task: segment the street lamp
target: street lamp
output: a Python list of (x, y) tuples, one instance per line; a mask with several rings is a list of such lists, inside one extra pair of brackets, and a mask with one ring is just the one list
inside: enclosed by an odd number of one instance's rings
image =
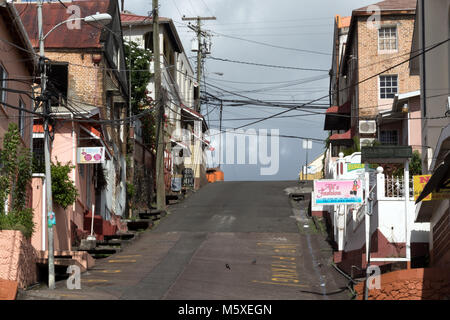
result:
[[(55, 219), (55, 213), (53, 212), (52, 193), (51, 167), (50, 150), (49, 117), (51, 112), (50, 108), (49, 99), (44, 98), (43, 102), (44, 126), (44, 144), (45, 166), (46, 192), (47, 213), (48, 221), (48, 268), (49, 273), (48, 282), (49, 289), (55, 289), (54, 247), (54, 243), (53, 226), (56, 224)], [(60, 26), (70, 21), (75, 21), (79, 20), (87, 22), (96, 22), (105, 25), (111, 21), (112, 17), (108, 14), (104, 13), (102, 14), (98, 13), (82, 18), (78, 18), (68, 19), (56, 25), (44, 36), (43, 33), (43, 21), (42, 10), (43, 0), (38, 0), (37, 5), (38, 22), (40, 58), (41, 66), (41, 95), (44, 97), (46, 90), (47, 78), (46, 71), (44, 41), (50, 33)]]

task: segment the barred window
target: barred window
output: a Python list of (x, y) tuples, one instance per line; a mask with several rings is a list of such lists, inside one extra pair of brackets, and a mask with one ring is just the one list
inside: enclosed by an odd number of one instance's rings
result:
[(397, 27), (381, 27), (379, 30), (379, 51), (390, 51), (397, 50), (398, 45), (397, 42)]
[(398, 92), (398, 76), (396, 75), (382, 75), (384, 76), (380, 76), (380, 99), (393, 99)]
[(396, 130), (387, 130), (383, 131), (383, 129), (380, 133), (380, 140), (381, 144), (386, 145), (398, 145), (398, 131)]

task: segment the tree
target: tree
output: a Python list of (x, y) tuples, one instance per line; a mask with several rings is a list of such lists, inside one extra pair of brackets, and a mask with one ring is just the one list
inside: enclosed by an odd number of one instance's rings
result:
[[(31, 237), (34, 230), (33, 215), (33, 210), (30, 208), (26, 208), (27, 196), (27, 190), (32, 178), (32, 156), (29, 149), (21, 146), (21, 139), (17, 124), (11, 122), (3, 139), (3, 149), (0, 150), (0, 161), (2, 165), (0, 169), (0, 229), (20, 230), (27, 237)], [(5, 203), (9, 207), (6, 211)]]

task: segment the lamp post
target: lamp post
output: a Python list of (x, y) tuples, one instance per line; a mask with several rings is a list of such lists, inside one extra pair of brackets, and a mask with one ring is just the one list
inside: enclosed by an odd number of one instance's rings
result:
[(54, 240), (53, 227), (56, 223), (55, 216), (53, 210), (51, 170), (50, 145), (49, 123), (49, 119), (51, 112), (50, 101), (46, 96), (47, 82), (44, 41), (50, 33), (60, 26), (68, 22), (80, 20), (87, 22), (96, 22), (107, 23), (113, 19), (109, 14), (102, 14), (98, 13), (84, 18), (75, 18), (66, 20), (57, 24), (45, 35), (43, 32), (43, 17), (42, 10), (43, 0), (38, 0), (37, 5), (39, 44), (40, 65), (41, 91), (41, 95), (43, 103), (44, 129), (44, 146), (45, 168), (46, 190), (46, 197), (48, 224), (48, 283), (49, 289), (55, 289), (54, 247)]

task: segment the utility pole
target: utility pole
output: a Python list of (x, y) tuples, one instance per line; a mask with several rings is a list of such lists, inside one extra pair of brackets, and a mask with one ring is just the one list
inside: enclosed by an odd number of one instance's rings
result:
[(155, 82), (155, 96), (156, 106), (158, 109), (158, 122), (156, 128), (156, 170), (156, 189), (157, 210), (164, 210), (166, 205), (165, 193), (164, 160), (164, 128), (163, 123), (164, 107), (165, 107), (161, 92), (161, 77), (160, 54), (159, 18), (158, 0), (153, 0), (153, 12), (152, 16), (153, 22), (153, 46), (154, 50), (153, 54), (154, 58)]
[(46, 95), (46, 87), (47, 81), (44, 42), (43, 25), (43, 19), (42, 8), (43, 2), (42, 0), (38, 0), (37, 7), (40, 56), (41, 74), (41, 93), (44, 118), (44, 134), (45, 132), (44, 143), (45, 171), (46, 187), (46, 197), (48, 226), (48, 283), (49, 289), (55, 289), (55, 279), (54, 256), (54, 240), (53, 227), (55, 224), (55, 215), (53, 211), (52, 194), (51, 166), (50, 149), (49, 119), (51, 111), (50, 108), (50, 102)]
[(202, 61), (203, 57), (202, 42), (202, 36), (206, 36), (207, 34), (201, 30), (201, 21), (206, 20), (216, 20), (216, 17), (187, 17), (183, 16), (182, 19), (184, 21), (196, 21), (197, 25), (195, 27), (190, 25), (189, 26), (190, 29), (196, 32), (197, 36), (197, 41), (198, 45), (197, 50), (197, 82), (198, 94), (197, 99), (195, 103), (195, 108), (197, 112), (201, 111), (200, 91), (200, 87), (202, 72)]
[[(128, 87), (129, 93), (129, 116), (130, 120), (129, 135), (130, 142), (132, 145), (132, 154), (130, 158), (130, 183), (134, 185), (134, 161), (135, 141), (134, 130), (135, 126), (134, 124), (134, 120), (131, 119), (133, 114), (132, 109), (132, 65), (131, 42), (131, 37), (132, 27), (133, 26), (129, 25), (129, 44), (130, 48), (129, 53), (130, 57), (129, 58), (129, 89)], [(131, 218), (133, 213), (132, 210), (132, 199), (129, 199), (129, 218)], [(122, 12), (123, 10), (123, 5), (124, 5), (122, 0)]]
[(223, 106), (223, 102), (224, 101), (220, 100), (221, 105), (220, 106), (220, 117), (219, 134), (219, 170), (221, 166), (222, 154), (222, 122)]

